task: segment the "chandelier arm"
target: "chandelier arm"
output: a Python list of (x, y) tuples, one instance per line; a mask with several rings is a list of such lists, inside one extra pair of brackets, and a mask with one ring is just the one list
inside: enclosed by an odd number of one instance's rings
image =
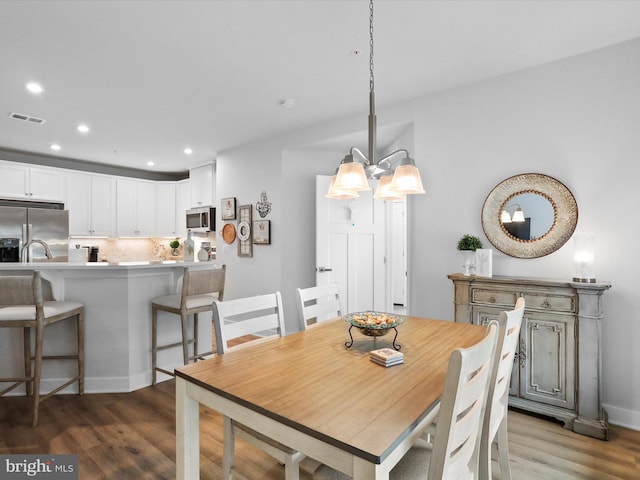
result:
[(381, 159), (378, 163), (378, 165), (382, 165), (383, 163), (387, 165), (391, 168), (391, 163), (390, 159), (394, 156), (399, 153), (403, 153), (405, 154), (405, 158), (410, 156), (408, 151), (405, 149), (399, 149), (390, 153)]
[(361, 150), (356, 147), (351, 147), (350, 149), (350, 153), (352, 156), (355, 151), (362, 159), (364, 165), (367, 166), (371, 164), (370, 160), (369, 159)]

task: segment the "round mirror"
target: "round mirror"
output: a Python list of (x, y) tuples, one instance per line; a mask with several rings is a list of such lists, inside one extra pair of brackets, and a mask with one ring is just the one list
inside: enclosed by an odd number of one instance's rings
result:
[(572, 235), (576, 227), (578, 211), (576, 202), (570, 191), (559, 180), (540, 174), (521, 174), (509, 178), (498, 184), (488, 195), (482, 210), (482, 225), (488, 240), (499, 250), (508, 255), (519, 258), (534, 258), (547, 255), (559, 249)]

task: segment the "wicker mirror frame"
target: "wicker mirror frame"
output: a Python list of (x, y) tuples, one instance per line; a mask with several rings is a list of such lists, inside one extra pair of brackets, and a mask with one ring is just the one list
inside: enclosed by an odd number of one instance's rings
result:
[[(559, 181), (546, 175), (534, 173), (527, 173), (510, 177), (496, 185), (486, 198), (482, 210), (482, 224), (486, 237), (496, 249), (508, 255), (518, 258), (537, 258), (553, 253), (564, 245), (572, 235), (576, 228), (578, 216), (578, 208), (575, 198), (567, 187)], [(505, 229), (500, 219), (501, 211), (513, 197), (528, 193), (538, 194), (550, 202), (554, 212), (553, 224), (547, 233), (533, 240), (523, 240), (513, 236)]]

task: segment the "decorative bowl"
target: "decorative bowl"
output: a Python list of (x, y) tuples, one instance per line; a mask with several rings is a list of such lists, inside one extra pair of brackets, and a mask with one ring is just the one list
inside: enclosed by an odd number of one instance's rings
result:
[(388, 313), (371, 311), (365, 311), (363, 312), (357, 312), (348, 314), (343, 317), (345, 321), (358, 329), (363, 335), (377, 337), (386, 335), (390, 330), (395, 328), (406, 320), (403, 316)]

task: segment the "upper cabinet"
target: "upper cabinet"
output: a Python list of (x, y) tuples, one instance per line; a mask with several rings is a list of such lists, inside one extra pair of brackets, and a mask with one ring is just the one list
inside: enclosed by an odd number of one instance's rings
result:
[(183, 180), (176, 182), (176, 206), (175, 213), (176, 236), (184, 239), (187, 235), (186, 220), (186, 212), (191, 206), (191, 185), (190, 180)]
[(82, 173), (67, 173), (66, 178), (68, 186), (66, 208), (69, 212), (69, 236), (101, 236), (110, 237), (115, 235), (116, 195), (116, 178), (98, 175)]
[(162, 237), (173, 237), (177, 235), (176, 230), (176, 186), (175, 182), (157, 182), (155, 185), (155, 227), (156, 235)]
[(30, 200), (47, 200), (64, 201), (65, 177), (62, 171), (55, 169), (32, 167), (20, 164), (8, 162), (0, 162), (0, 196), (7, 197), (22, 198)]
[(155, 235), (155, 214), (156, 210), (155, 205), (155, 187), (154, 182), (141, 180), (125, 179), (117, 178), (116, 211), (116, 230), (117, 236), (151, 236)]
[(215, 192), (215, 180), (213, 163), (201, 166), (190, 169), (191, 197), (191, 207), (196, 207), (209, 206), (214, 204)]

